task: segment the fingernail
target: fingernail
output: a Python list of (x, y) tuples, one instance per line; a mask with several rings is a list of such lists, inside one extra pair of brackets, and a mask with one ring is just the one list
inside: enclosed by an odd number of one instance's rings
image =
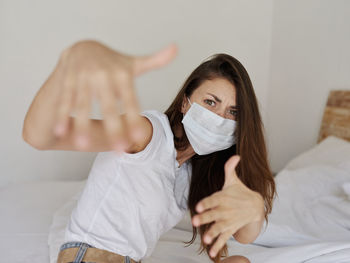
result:
[(204, 242), (208, 244), (211, 243), (211, 238), (209, 236), (205, 236), (204, 238)]
[(197, 205), (196, 207), (196, 211), (200, 213), (201, 212), (202, 212), (203, 207), (201, 206), (203, 205)]
[(199, 224), (199, 220), (196, 216), (195, 218), (193, 218), (192, 222), (194, 226), (198, 226)]
[(215, 257), (215, 253), (216, 254), (214, 251), (210, 251), (210, 255), (211, 257)]

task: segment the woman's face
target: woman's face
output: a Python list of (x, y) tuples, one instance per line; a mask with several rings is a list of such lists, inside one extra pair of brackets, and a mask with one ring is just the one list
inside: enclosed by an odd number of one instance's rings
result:
[[(189, 98), (192, 104), (195, 102), (200, 105), (208, 109), (224, 118), (236, 120), (237, 109), (236, 106), (236, 90), (234, 86), (227, 80), (223, 78), (217, 78), (210, 80), (205, 80), (198, 88), (194, 90), (192, 94)], [(182, 113), (186, 113), (191, 106), (186, 98), (184, 98), (182, 109)]]

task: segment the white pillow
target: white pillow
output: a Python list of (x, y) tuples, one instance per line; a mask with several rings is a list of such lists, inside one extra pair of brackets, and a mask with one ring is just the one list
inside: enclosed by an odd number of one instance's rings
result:
[(300, 154), (296, 157), (287, 163), (283, 170), (295, 170), (297, 169), (315, 165), (327, 165), (341, 168), (343, 166), (347, 166), (350, 158), (350, 142), (334, 136), (328, 136), (328, 137), (315, 146), (309, 150)]
[(271, 247), (296, 245), (309, 242), (325, 240), (331, 241), (350, 240), (350, 223), (348, 219), (350, 215), (350, 143), (342, 139), (333, 136), (329, 136), (311, 149), (305, 152), (300, 154), (289, 162), (277, 175), (275, 179), (276, 188), (278, 195), (273, 204), (273, 208), (272, 212), (269, 216), (269, 223), (266, 230), (262, 232), (253, 243)]
[[(323, 241), (346, 241), (350, 240), (350, 201), (349, 197), (350, 185), (350, 169), (345, 169), (328, 165), (314, 165), (293, 170), (282, 170), (275, 178), (276, 188), (278, 195), (274, 201), (272, 212), (269, 216), (269, 221), (266, 231), (262, 231), (262, 233), (254, 243), (260, 245), (272, 247), (285, 246), (292, 246), (307, 243)], [(347, 162), (350, 167), (350, 157)]]

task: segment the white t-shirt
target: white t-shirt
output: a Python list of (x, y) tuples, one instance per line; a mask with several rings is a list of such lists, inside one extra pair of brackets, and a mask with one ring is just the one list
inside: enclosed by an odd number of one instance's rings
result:
[(107, 250), (121, 255), (128, 256), (137, 261), (147, 257), (152, 253), (160, 236), (175, 226), (183, 217), (187, 209), (187, 200), (191, 169), (191, 164), (187, 161), (179, 167), (176, 158), (177, 153), (174, 145), (173, 136), (167, 116), (163, 113), (155, 110), (148, 110), (140, 113), (151, 121), (153, 128), (153, 134), (151, 140), (144, 150), (135, 154), (123, 153), (119, 156), (112, 151), (98, 153), (90, 172), (85, 186), (73, 211), (65, 232), (65, 242), (76, 241), (81, 241), (98, 248)]

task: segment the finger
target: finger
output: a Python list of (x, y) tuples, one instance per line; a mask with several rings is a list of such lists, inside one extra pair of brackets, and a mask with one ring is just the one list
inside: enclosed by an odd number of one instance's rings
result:
[(123, 123), (119, 114), (118, 109), (116, 103), (116, 99), (106, 75), (100, 75), (95, 78), (95, 86), (98, 82), (99, 87), (96, 91), (99, 102), (100, 100), (101, 111), (104, 118), (103, 123), (108, 140), (114, 149), (119, 153), (124, 150), (127, 146), (123, 130)]
[(132, 76), (126, 72), (119, 72), (114, 74), (115, 88), (118, 89), (118, 94), (122, 103), (122, 106), (125, 112), (125, 132), (129, 134), (132, 141), (137, 141), (144, 136), (143, 131), (141, 127), (141, 122), (142, 118), (140, 115), (140, 107), (138, 102), (136, 93), (134, 88), (134, 84)]
[(196, 210), (199, 214), (200, 213), (208, 209), (212, 209), (220, 205), (221, 204), (223, 204), (228, 201), (225, 195), (223, 195), (221, 191), (219, 191), (203, 199), (199, 202), (198, 202), (196, 206)]
[(137, 76), (145, 72), (150, 70), (159, 68), (167, 64), (173, 60), (177, 53), (177, 48), (176, 44), (173, 43), (164, 48), (157, 52), (151, 55), (145, 56), (134, 57), (134, 64), (133, 68), (134, 76)]
[(209, 230), (204, 234), (203, 239), (205, 243), (210, 244), (216, 237), (222, 233), (223, 233), (232, 229), (232, 220), (221, 220), (211, 225)]
[(92, 98), (91, 97), (90, 87), (86, 85), (88, 85), (87, 77), (84, 73), (80, 73), (78, 76), (77, 90), (75, 107), (76, 117), (74, 120), (76, 135), (75, 133), (76, 138), (75, 142), (77, 146), (81, 149), (86, 149), (89, 143), (89, 139), (88, 134), (90, 118), (91, 102)]
[(218, 206), (217, 208), (211, 209), (204, 212), (200, 214), (193, 216), (192, 220), (192, 224), (197, 227), (203, 224), (206, 224), (215, 221), (225, 219), (223, 218), (225, 214), (223, 213), (227, 210), (221, 209), (220, 210)]
[(75, 90), (74, 90), (76, 83), (75, 71), (72, 65), (69, 57), (67, 57), (62, 63), (58, 71), (58, 85), (61, 85), (61, 91), (62, 89), (61, 95), (59, 99), (56, 118), (56, 124), (54, 128), (54, 134), (59, 137), (61, 137), (65, 135), (68, 129), (69, 119), (70, 115), (73, 105), (75, 97)]
[(227, 160), (224, 166), (225, 176), (225, 182), (223, 186), (223, 189), (227, 187), (228, 185), (232, 185), (234, 183), (241, 182), (237, 175), (236, 171), (235, 170), (240, 160), (240, 156), (236, 155), (234, 155)]
[(231, 234), (229, 231), (225, 231), (227, 232), (222, 233), (218, 238), (214, 244), (211, 248), (209, 254), (212, 258), (215, 257), (220, 250), (226, 243), (229, 238), (230, 238)]

